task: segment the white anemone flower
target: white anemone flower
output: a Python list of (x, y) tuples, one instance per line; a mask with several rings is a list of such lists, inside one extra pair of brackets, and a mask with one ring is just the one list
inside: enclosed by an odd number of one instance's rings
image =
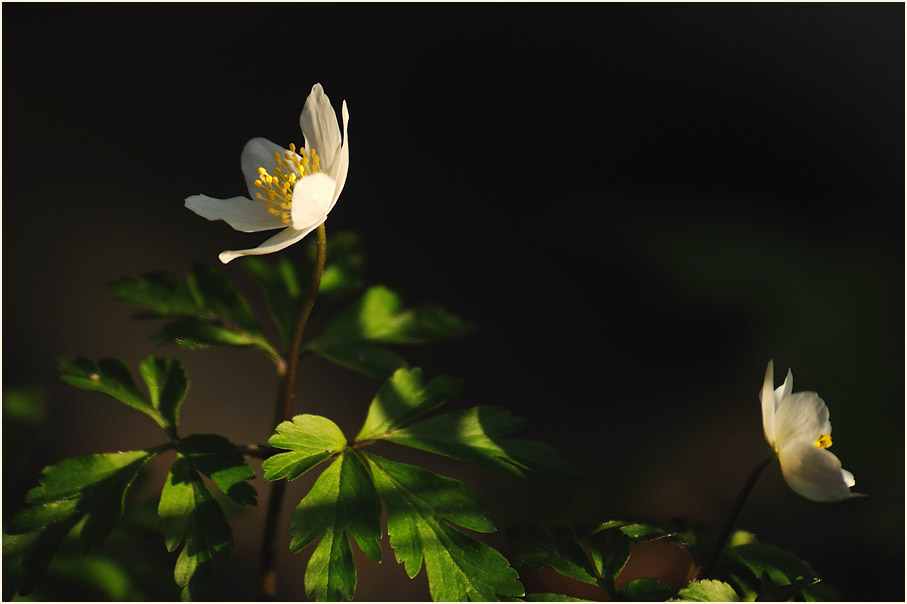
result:
[(264, 138), (254, 138), (245, 145), (241, 157), (241, 167), (251, 196), (217, 199), (203, 195), (193, 195), (185, 200), (186, 207), (209, 220), (223, 220), (236, 230), (247, 232), (284, 229), (257, 247), (250, 249), (223, 251), (218, 258), (225, 264), (240, 256), (268, 254), (281, 250), (297, 242), (324, 223), (343, 189), (349, 168), (349, 151), (347, 130), (349, 118), (346, 102), (342, 103), (343, 133), (342, 139), (335, 112), (321, 85), (317, 83), (310, 92), (300, 116), (300, 125), (304, 140), (304, 148), (298, 149), (293, 143), (286, 149)]
[(849, 490), (855, 484), (854, 475), (843, 469), (837, 457), (826, 449), (832, 445), (828, 408), (816, 392), (792, 392), (793, 380), (790, 369), (783, 384), (774, 389), (773, 364), (770, 360), (767, 367), (761, 397), (765, 438), (778, 456), (783, 476), (788, 485), (799, 495), (814, 501), (838, 501), (859, 495)]

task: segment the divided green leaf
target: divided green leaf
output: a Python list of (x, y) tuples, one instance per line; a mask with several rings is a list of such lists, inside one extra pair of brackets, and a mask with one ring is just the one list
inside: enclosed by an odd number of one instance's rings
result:
[(102, 359), (96, 362), (84, 357), (62, 357), (57, 361), (62, 380), (75, 387), (103, 393), (146, 414), (171, 435), (176, 435), (179, 408), (188, 390), (189, 381), (182, 365), (178, 360), (151, 355), (140, 363), (139, 369), (148, 389), (150, 399), (138, 389), (126, 364), (121, 359)]
[(159, 521), (168, 551), (172, 552), (184, 543), (175, 565), (174, 578), (181, 589), (183, 600), (196, 600), (212, 587), (214, 575), (213, 551), (228, 552), (233, 542), (232, 531), (219, 504), (214, 499), (198, 473), (182, 454), (178, 454), (165, 483), (158, 508)]
[(361, 442), (380, 438), (396, 429), (403, 424), (436, 408), (444, 402), (458, 398), (462, 390), (462, 382), (443, 376), (432, 379), (428, 384), (422, 386), (422, 373), (419, 368), (413, 369), (398, 369), (381, 388), (371, 403), (366, 420), (356, 439)]
[[(762, 543), (750, 542), (731, 549), (726, 549), (725, 553), (748, 568), (756, 578), (760, 579), (766, 572), (775, 586), (794, 584), (800, 580), (821, 579), (816, 571), (807, 562), (792, 554), (778, 547)], [(841, 599), (835, 589), (825, 581), (811, 583), (800, 588), (804, 597), (808, 601), (831, 601)]]
[(436, 601), (490, 601), (520, 597), (524, 591), (517, 574), (501, 554), (460, 531), (454, 525), (481, 532), (491, 532), (495, 528), (486, 515), (486, 509), (472, 490), (459, 482), (410, 465), (391, 461), (372, 454), (364, 454), (371, 467), (375, 484), (387, 508), (390, 542), (398, 562), (403, 564), (408, 576), (416, 577), (424, 562), (432, 599)]
[(617, 596), (620, 601), (629, 601), (646, 602), (665, 601), (669, 598), (673, 591), (669, 586), (662, 582), (651, 578), (639, 578), (627, 582), (617, 590)]
[(306, 568), (305, 583), (307, 596), (320, 601), (336, 601), (342, 598), (353, 599), (356, 585), (356, 570), (349, 538), (355, 540), (361, 550), (371, 559), (377, 562), (381, 560), (382, 551), (379, 542), (382, 533), (380, 524), (381, 504), (368, 470), (353, 450), (347, 448), (318, 478), (310, 491), (294, 511), (289, 530), (292, 537), (290, 548), (291, 552), (299, 552), (320, 538)]
[(239, 504), (257, 505), (257, 494), (253, 486), (246, 481), (254, 479), (255, 473), (239, 452), (236, 446), (223, 436), (213, 434), (203, 435), (199, 434), (186, 437), (179, 442), (178, 451), (194, 469), (211, 479), (221, 491)]
[[(303, 261), (290, 261), (287, 256), (277, 256), (275, 260), (258, 256), (248, 256), (241, 260), (242, 265), (262, 287), (266, 295), (270, 311), (285, 341), (289, 341), (298, 314), (308, 289), (314, 268), (315, 246), (309, 246)], [(363, 257), (357, 252), (358, 236), (348, 232), (337, 232), (330, 235), (327, 247), (326, 265), (322, 275), (315, 309), (324, 308), (337, 299), (362, 287), (362, 277)]]
[(102, 542), (110, 533), (122, 514), (124, 498), (128, 487), (144, 464), (155, 455), (157, 451), (132, 451), (126, 452), (83, 456), (67, 459), (44, 470), (38, 486), (28, 492), (26, 499), (32, 505), (14, 518), (3, 541), (4, 557), (4, 599), (9, 600), (15, 591), (25, 594), (32, 590), (36, 581), (42, 576), (66, 535), (84, 519), (80, 534), (80, 544), (84, 552)]
[(174, 342), (186, 348), (195, 349), (211, 346), (244, 347), (256, 348), (273, 358), (280, 357), (263, 335), (248, 304), (229, 279), (213, 267), (195, 265), (187, 276), (185, 286), (168, 273), (148, 273), (139, 278), (125, 278), (109, 284), (108, 288), (118, 300), (147, 307), (150, 310), (137, 314), (136, 318), (161, 318), (174, 320), (164, 325), (154, 337), (159, 342)]
[(334, 317), (319, 336), (308, 345), (307, 350), (340, 364), (374, 377), (387, 377), (395, 370), (406, 365), (401, 358), (392, 353), (384, 352), (374, 344), (400, 344), (421, 343), (442, 339), (462, 336), (473, 330), (472, 325), (435, 305), (424, 305), (405, 311), (401, 297), (384, 286), (376, 286), (367, 290), (360, 299)]
[(527, 469), (574, 476), (580, 474), (555, 448), (541, 442), (505, 437), (523, 428), (526, 421), (502, 408), (479, 406), (434, 417), (387, 433), (382, 438), (395, 443), (447, 456), (518, 477), (523, 477), (522, 470)]
[(742, 600), (734, 589), (728, 584), (722, 581), (705, 579), (700, 581), (695, 581), (683, 588), (678, 593), (677, 598), (670, 600), (673, 601), (712, 602), (738, 602)]
[(326, 459), (339, 452), (346, 446), (346, 438), (337, 426), (330, 420), (321, 416), (304, 414), (296, 416), (290, 421), (283, 422), (277, 426), (276, 432), (267, 443), (273, 447), (290, 450), (289, 452), (277, 454), (266, 459), (262, 464), (265, 481), (273, 481), (281, 479), (294, 480)]

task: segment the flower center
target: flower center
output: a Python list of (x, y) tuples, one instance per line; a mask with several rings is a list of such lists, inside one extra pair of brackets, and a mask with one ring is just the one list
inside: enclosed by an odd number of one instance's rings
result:
[(254, 185), (263, 191), (256, 193), (256, 197), (264, 201), (268, 212), (280, 217), (282, 222), (288, 225), (292, 225), (291, 208), (294, 187), (297, 181), (307, 175), (317, 172), (325, 172), (320, 166), (320, 159), (314, 148), (307, 152), (301, 148), (298, 155), (296, 146), (290, 142), (289, 150), (282, 155), (278, 152), (273, 153), (276, 163), (272, 169), (273, 174), (263, 167), (258, 167), (259, 179), (254, 181)]
[(832, 446), (832, 440), (830, 434), (822, 434), (814, 444), (817, 447), (826, 449)]

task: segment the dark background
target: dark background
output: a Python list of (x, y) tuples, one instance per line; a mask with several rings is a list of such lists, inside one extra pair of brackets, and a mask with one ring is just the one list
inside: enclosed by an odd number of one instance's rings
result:
[[(150, 343), (155, 325), (128, 320), (135, 309), (113, 301), (103, 286), (114, 279), (157, 269), (183, 274), (197, 260), (216, 265), (218, 251), (257, 246), (268, 234), (243, 234), (184, 210), (182, 199), (197, 192), (224, 198), (246, 193), (238, 161), (243, 144), (254, 135), (299, 144), (298, 114), (313, 83), (321, 82), (337, 109), (344, 98), (350, 106), (351, 170), (327, 229), (361, 233), (370, 283), (386, 283), (412, 303), (437, 302), (481, 325), (471, 339), (402, 351), (430, 375), (452, 374), (468, 382), (467, 403), (502, 405), (530, 419), (527, 434), (559, 446), (590, 476), (582, 484), (533, 476), (522, 483), (433, 458), (431, 467), (466, 480), (480, 491), (499, 527), (528, 522), (552, 524), (644, 514), (693, 517), (719, 527), (745, 477), (765, 453), (758, 397), (766, 362), (774, 358), (778, 383), (791, 366), (797, 390), (817, 390), (830, 406), (836, 452), (868, 497), (831, 505), (805, 501), (787, 488), (774, 466), (759, 480), (739, 525), (807, 559), (850, 600), (901, 600), (904, 596), (904, 6), (900, 4), (755, 4), (105, 5), (4, 4), (3, 42), (3, 388), (42, 386), (50, 409), (45, 432), (21, 473), (4, 475), (4, 518), (19, 509), (40, 468), (65, 456), (157, 445), (157, 426), (126, 407), (59, 383), (54, 368), (57, 355), (119, 356), (133, 367), (151, 351), (183, 358), (193, 384), (183, 411), (183, 432), (220, 432), (237, 442), (263, 442), (269, 434), (276, 383), (268, 360), (243, 351), (191, 352)], [(378, 383), (313, 359), (301, 371), (296, 410), (328, 415), (354, 433)], [(237, 519), (235, 552), (219, 565), (219, 599), (252, 599), (262, 510)], [(383, 565), (361, 564), (359, 599), (425, 599), (424, 574), (411, 583), (388, 555)], [(301, 598), (305, 555), (283, 555), (280, 597)], [(158, 460), (147, 490), (159, 488), (167, 461)], [(306, 490), (302, 480), (291, 489), (286, 514)], [(251, 287), (238, 261), (224, 270)], [(156, 537), (146, 547), (160, 557), (163, 543)]]

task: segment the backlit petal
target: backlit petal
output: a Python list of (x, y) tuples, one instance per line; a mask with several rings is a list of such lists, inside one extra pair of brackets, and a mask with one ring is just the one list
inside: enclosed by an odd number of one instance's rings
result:
[(349, 150), (348, 131), (349, 113), (347, 108), (346, 101), (343, 101), (342, 108), (343, 130), (343, 144), (337, 157), (329, 172), (334, 178), (336, 182), (336, 187), (332, 203), (328, 211), (333, 208), (343, 189), (347, 176), (349, 165)]
[(278, 153), (283, 157), (289, 150), (264, 138), (258, 137), (252, 139), (245, 144), (241, 156), (241, 167), (251, 199), (256, 199), (256, 193), (262, 191), (253, 184), (260, 177), (258, 170), (263, 166), (270, 174), (275, 175), (274, 167), (278, 165), (274, 155)]
[(231, 250), (225, 251), (219, 254), (219, 259), (225, 264), (238, 257), (250, 255), (259, 255), (272, 253), (285, 248), (297, 242), (303, 238), (318, 226), (317, 224), (306, 229), (300, 230), (288, 228), (273, 236), (256, 248), (241, 250)]
[(791, 370), (789, 369), (784, 383), (775, 390), (776, 411), (781, 401), (792, 393), (793, 379)]
[(293, 198), (291, 208), (291, 215), (294, 229), (304, 229), (313, 225), (317, 226), (325, 220), (334, 200), (334, 193), (336, 186), (334, 179), (324, 173), (316, 173), (304, 177), (296, 183), (293, 192)]
[(829, 419), (829, 411), (823, 400), (814, 392), (796, 392), (782, 400), (775, 414), (775, 441), (777, 446), (782, 447), (786, 441), (802, 440), (812, 444), (817, 440)]
[(773, 361), (769, 361), (765, 374), (763, 387), (761, 393), (761, 399), (764, 433), (767, 441), (774, 449), (775, 443), (775, 408), (776, 406), (774, 393), (773, 372)]
[(224, 220), (234, 229), (245, 232), (255, 232), (285, 227), (280, 218), (268, 213), (263, 202), (242, 197), (237, 197), (226, 199), (217, 199), (202, 195), (189, 196), (185, 201), (185, 206), (197, 214), (210, 220)]
[(857, 495), (850, 492), (849, 487), (854, 485), (853, 475), (842, 469), (840, 461), (830, 452), (805, 441), (792, 441), (782, 445), (779, 456), (782, 472), (785, 480), (792, 490), (802, 496), (815, 501), (840, 501)]
[(335, 112), (328, 98), (320, 84), (315, 84), (306, 100), (300, 116), (300, 127), (306, 141), (306, 149), (314, 148), (321, 159), (321, 164), (326, 168), (331, 166), (340, 147), (340, 131)]

